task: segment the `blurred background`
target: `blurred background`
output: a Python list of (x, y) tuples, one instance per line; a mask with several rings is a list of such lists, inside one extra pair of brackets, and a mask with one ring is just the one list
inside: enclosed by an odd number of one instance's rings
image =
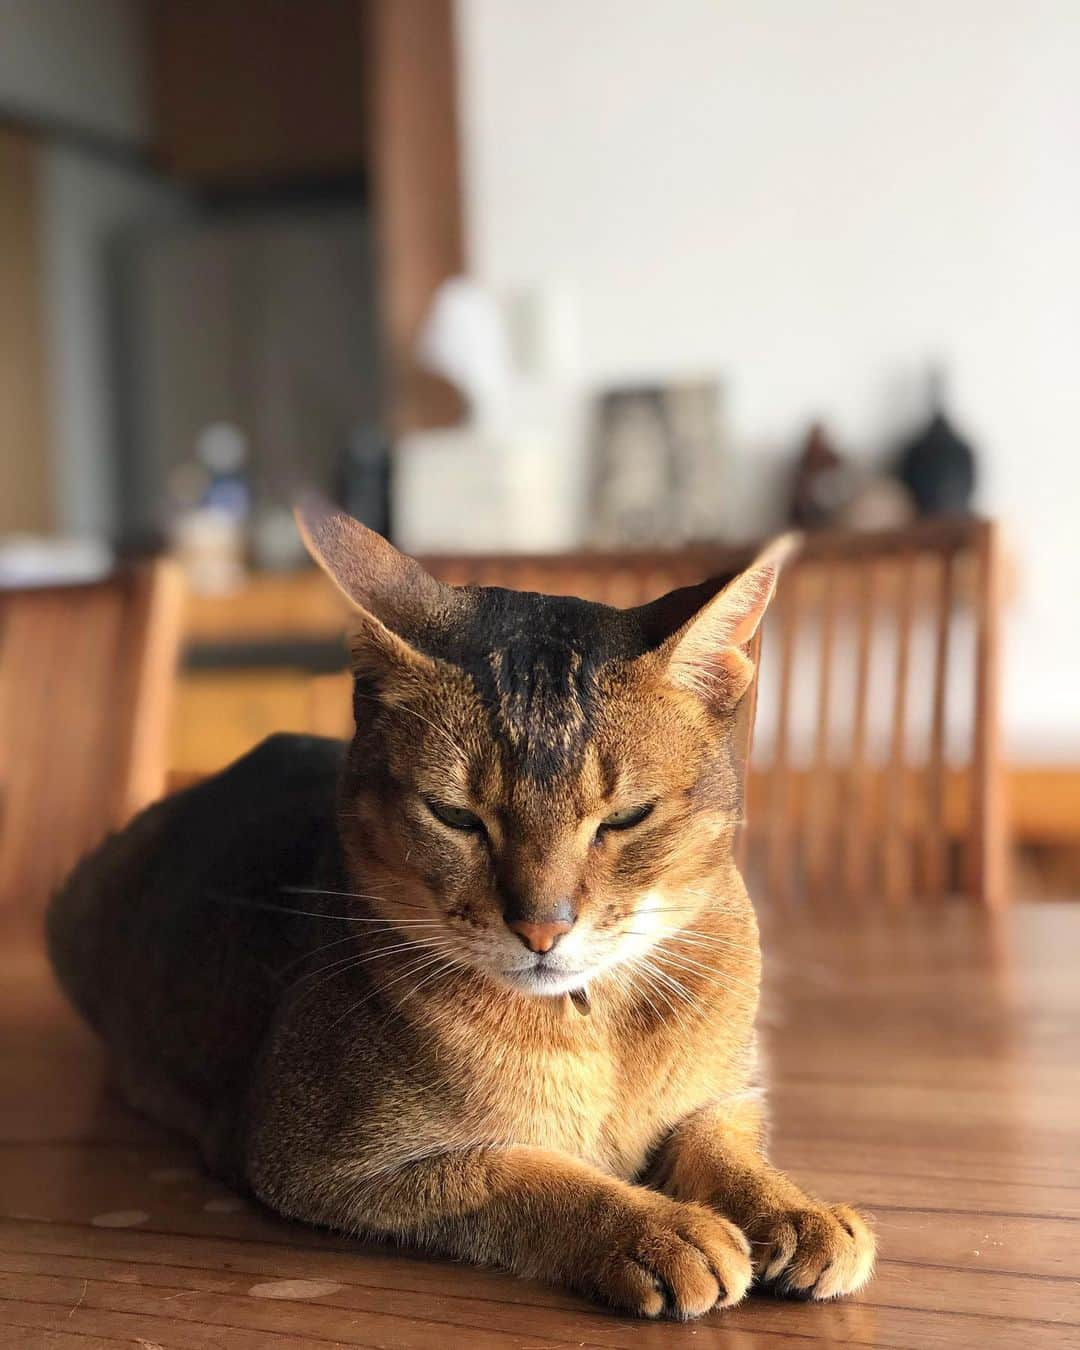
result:
[[(923, 889), (943, 886), (930, 855), (963, 843), (1008, 854), (994, 893), (1068, 895), (1080, 886), (1080, 628), (1075, 621), (1077, 504), (1080, 500), (1080, 175), (1080, 8), (1072, 1), (754, 0), (0, 0), (0, 581), (9, 595), (96, 581), (137, 560), (168, 554), (182, 563), (188, 595), (175, 620), (179, 675), (157, 711), (156, 783), (180, 783), (213, 771), (274, 729), (331, 729), (343, 712), (341, 627), (338, 603), (304, 561), (288, 509), (298, 489), (315, 486), (449, 578), (576, 590), (626, 604), (734, 563), (746, 543), (794, 523), (810, 532), (812, 563), (767, 640), (756, 750), (764, 780), (757, 813), (778, 848), (815, 829), (802, 805), (809, 773), (829, 779), (837, 831), (855, 804), (875, 800), (863, 833), (880, 843), (889, 818), (919, 854)], [(891, 878), (888, 848), (879, 864), (852, 853), (844, 868), (853, 889)], [(26, 643), (22, 665), (40, 678), (65, 651)], [(8, 678), (7, 732), (31, 719)], [(830, 850), (821, 817), (816, 867)], [(14, 662), (11, 624), (0, 661)]]

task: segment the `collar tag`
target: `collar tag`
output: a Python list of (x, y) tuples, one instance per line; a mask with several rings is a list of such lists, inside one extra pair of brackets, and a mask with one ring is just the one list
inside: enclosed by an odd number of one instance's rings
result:
[(588, 994), (586, 989), (583, 988), (570, 991), (568, 996), (572, 1004), (579, 1014), (583, 1016), (588, 1016), (591, 1011), (591, 1006)]

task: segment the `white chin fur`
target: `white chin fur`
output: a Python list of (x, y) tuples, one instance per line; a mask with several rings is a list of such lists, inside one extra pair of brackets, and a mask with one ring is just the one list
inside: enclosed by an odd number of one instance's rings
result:
[(535, 996), (546, 997), (561, 996), (584, 987), (593, 972), (582, 973), (578, 972), (568, 973), (553, 971), (541, 973), (540, 969), (532, 970), (527, 969), (503, 974), (503, 979), (519, 991)]

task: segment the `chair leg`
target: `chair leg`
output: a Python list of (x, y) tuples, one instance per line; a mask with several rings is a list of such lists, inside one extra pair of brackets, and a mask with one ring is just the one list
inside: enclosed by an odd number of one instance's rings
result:
[(975, 610), (976, 640), (976, 684), (970, 813), (970, 843), (967, 862), (966, 891), (991, 908), (1007, 903), (1010, 844), (1000, 745), (1000, 548), (998, 528), (994, 522), (982, 522), (976, 542), (976, 579)]

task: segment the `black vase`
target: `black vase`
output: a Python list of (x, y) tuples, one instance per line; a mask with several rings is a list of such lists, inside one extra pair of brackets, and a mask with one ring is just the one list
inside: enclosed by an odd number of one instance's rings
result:
[(902, 451), (897, 468), (898, 477), (907, 486), (921, 515), (930, 516), (965, 514), (970, 511), (976, 480), (976, 461), (972, 448), (953, 428), (942, 406), (941, 381), (937, 377), (933, 382), (934, 409), (927, 425)]

